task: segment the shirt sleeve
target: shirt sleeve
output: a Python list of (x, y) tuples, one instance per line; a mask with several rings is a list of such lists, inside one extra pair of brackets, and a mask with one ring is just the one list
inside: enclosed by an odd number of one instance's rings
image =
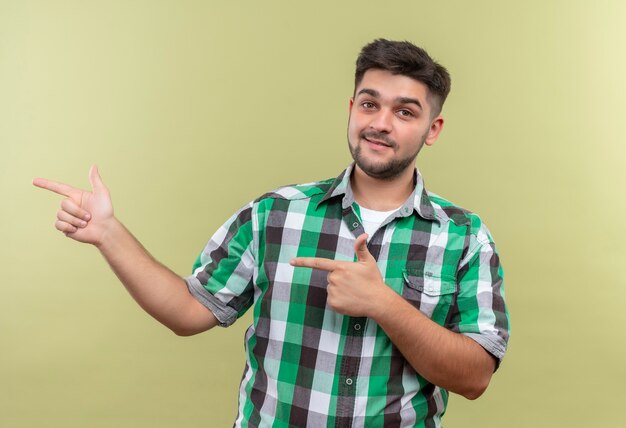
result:
[(223, 225), (217, 230), (195, 262), (192, 275), (186, 278), (187, 285), (190, 293), (213, 313), (223, 327), (231, 325), (252, 305), (254, 292), (253, 285), (253, 278), (255, 266), (254, 232), (252, 214), (254, 204), (250, 203), (238, 211)]
[(508, 310), (505, 301), (503, 281), (503, 270), (495, 246), (485, 228), (483, 232), (483, 237), (479, 236), (473, 249), (468, 254), (458, 273), (459, 291), (457, 302), (458, 312), (457, 323), (453, 329), (471, 338), (477, 342), (497, 359), (499, 364), (504, 356), (507, 346), (510, 331)]

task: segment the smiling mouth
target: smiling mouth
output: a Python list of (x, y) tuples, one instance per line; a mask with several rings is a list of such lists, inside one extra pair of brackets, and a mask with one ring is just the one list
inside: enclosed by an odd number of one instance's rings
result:
[(365, 142), (370, 146), (370, 150), (380, 151), (381, 150), (389, 149), (393, 149), (393, 143), (388, 141), (377, 139), (379, 138), (366, 137), (368, 136), (363, 135), (361, 140)]
[(393, 141), (389, 141), (384, 134), (369, 132), (370, 133), (363, 132), (360, 136), (363, 140), (373, 145), (378, 147), (382, 147), (393, 148), (395, 145)]
[(363, 137), (364, 140), (371, 144), (382, 147), (388, 147), (388, 148), (392, 147), (390, 144), (384, 141), (372, 139), (365, 137)]

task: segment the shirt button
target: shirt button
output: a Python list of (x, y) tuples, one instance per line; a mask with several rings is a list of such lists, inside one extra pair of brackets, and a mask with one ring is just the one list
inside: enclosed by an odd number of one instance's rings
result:
[(359, 225), (359, 223), (357, 222), (355, 222), (351, 225), (355, 228), (357, 228)]
[(354, 329), (358, 331), (359, 330), (361, 329), (361, 325), (359, 324), (355, 324), (354, 327)]
[(352, 385), (353, 381), (351, 378), (347, 378), (346, 381), (345, 381), (347, 385)]

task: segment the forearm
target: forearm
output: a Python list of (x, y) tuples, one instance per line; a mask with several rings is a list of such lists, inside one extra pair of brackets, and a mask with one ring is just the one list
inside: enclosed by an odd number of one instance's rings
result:
[(185, 281), (179, 276), (153, 258), (138, 241), (117, 219), (113, 218), (107, 228), (102, 240), (96, 246), (130, 294), (145, 311), (177, 334), (182, 335), (189, 335), (204, 331), (216, 325), (217, 321), (211, 312), (199, 303), (188, 291)]
[(495, 367), (495, 360), (477, 342), (463, 335), (448, 330), (432, 321), (391, 289), (387, 290), (378, 302), (372, 317), (383, 329), (414, 369), (431, 383), (471, 399), (478, 398), (488, 386)]

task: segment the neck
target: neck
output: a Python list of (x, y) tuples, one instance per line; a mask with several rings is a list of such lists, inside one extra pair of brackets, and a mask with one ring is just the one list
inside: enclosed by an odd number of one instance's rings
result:
[(394, 178), (389, 180), (383, 180), (374, 178), (369, 176), (356, 165), (355, 166), (351, 178), (351, 186), (356, 202), (363, 207), (379, 211), (388, 211), (397, 208), (403, 204), (413, 191), (414, 185), (413, 181), (414, 173), (414, 168), (406, 168), (401, 174)]

